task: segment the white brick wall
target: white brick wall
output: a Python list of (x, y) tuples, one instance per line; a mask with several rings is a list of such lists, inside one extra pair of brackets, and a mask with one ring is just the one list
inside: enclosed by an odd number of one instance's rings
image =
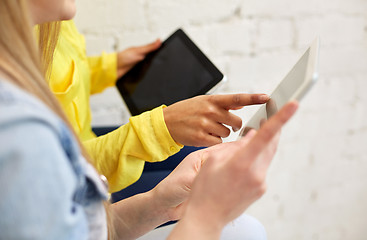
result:
[[(88, 53), (93, 54), (108, 51), (121, 50), (129, 46), (144, 44), (159, 38), (165, 38), (178, 27), (182, 27), (228, 77), (228, 83), (219, 89), (219, 93), (246, 92), (270, 92), (288, 71), (309, 44), (318, 34), (321, 38), (320, 71), (320, 81), (301, 104), (300, 110), (284, 131), (278, 153), (269, 172), (267, 194), (247, 211), (262, 221), (268, 232), (269, 239), (284, 240), (304, 239), (357, 240), (366, 239), (367, 193), (367, 66), (367, 0), (275, 0), (271, 1), (259, 0), (97, 0), (77, 0), (79, 10), (76, 20), (78, 27), (86, 37)], [(125, 123), (129, 117), (117, 92), (110, 88), (105, 93), (91, 98), (95, 125)], [(246, 120), (255, 109), (250, 108), (237, 112)]]

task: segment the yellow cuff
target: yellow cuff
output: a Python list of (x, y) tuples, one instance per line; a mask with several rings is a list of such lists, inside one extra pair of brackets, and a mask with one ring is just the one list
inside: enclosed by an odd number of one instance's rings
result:
[(109, 86), (114, 86), (117, 80), (117, 53), (115, 52), (113, 53), (102, 53), (102, 55), (104, 63), (106, 73), (105, 78), (106, 84), (107, 82)]
[(161, 144), (163, 149), (168, 149), (167, 153), (168, 155), (172, 155), (178, 152), (184, 145), (180, 144), (175, 141), (174, 140), (170, 134), (164, 120), (163, 109), (167, 106), (163, 105), (160, 107), (158, 107), (152, 110), (151, 115), (152, 124), (154, 129), (154, 131), (158, 139), (163, 140), (159, 142)]
[(100, 56), (92, 57), (88, 57), (88, 62), (90, 67), (91, 81), (91, 94), (93, 94), (101, 92), (108, 87), (114, 86), (117, 80), (117, 53), (107, 53), (103, 52)]

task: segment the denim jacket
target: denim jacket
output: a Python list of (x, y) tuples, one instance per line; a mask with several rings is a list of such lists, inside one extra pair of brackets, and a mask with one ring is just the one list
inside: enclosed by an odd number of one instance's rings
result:
[(77, 143), (70, 131), (62, 121), (39, 100), (0, 78), (0, 239), (37, 239), (58, 240), (107, 239), (106, 216), (102, 201), (107, 199), (107, 189), (92, 166), (88, 164), (81, 154)]

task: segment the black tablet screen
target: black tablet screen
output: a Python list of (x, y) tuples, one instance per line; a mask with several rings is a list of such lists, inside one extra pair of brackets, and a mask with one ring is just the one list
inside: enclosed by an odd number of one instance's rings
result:
[(136, 66), (125, 76), (118, 81), (117, 86), (129, 108), (130, 112), (134, 115), (154, 108), (163, 104), (169, 105), (178, 101), (192, 97), (200, 94), (204, 94), (212, 87), (221, 80), (222, 76), (213, 76), (213, 69), (207, 66), (207, 59), (203, 60), (198, 52), (192, 50), (185, 40), (179, 37), (171, 37), (168, 41), (164, 42), (161, 49), (147, 56), (147, 58)]

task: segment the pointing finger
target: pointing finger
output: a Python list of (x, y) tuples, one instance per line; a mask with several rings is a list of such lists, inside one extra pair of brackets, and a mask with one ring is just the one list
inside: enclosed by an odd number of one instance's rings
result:
[(242, 107), (243, 106), (266, 103), (269, 99), (269, 96), (265, 94), (231, 94), (227, 95), (213, 95), (211, 96), (211, 100), (216, 104), (228, 110), (231, 109), (238, 109)]

